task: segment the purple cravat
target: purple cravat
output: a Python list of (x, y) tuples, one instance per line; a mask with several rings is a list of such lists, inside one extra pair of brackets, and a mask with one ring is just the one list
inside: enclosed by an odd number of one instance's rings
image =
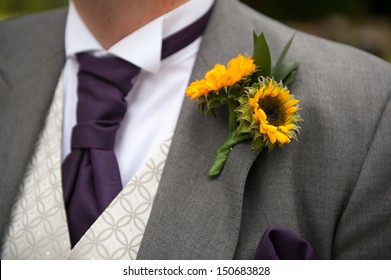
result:
[[(73, 247), (122, 189), (122, 185), (117, 160), (113, 150), (116, 133), (126, 112), (127, 106), (125, 98), (132, 87), (131, 80), (141, 71), (138, 67), (117, 57), (96, 57), (88, 53), (82, 53), (77, 56), (79, 62), (78, 85), (77, 125), (73, 128), (71, 142), (71, 152), (65, 159), (62, 166), (63, 190), (71, 243)], [(163, 40), (161, 59), (165, 58), (185, 47), (201, 36), (206, 26), (211, 11), (210, 11), (193, 23), (180, 31)]]
[(65, 202), (72, 246), (73, 247), (90, 226), (109, 204), (122, 188), (117, 160), (113, 150), (116, 133), (127, 109), (127, 104), (124, 98), (132, 87), (130, 80), (140, 72), (139, 68), (125, 61), (115, 57), (103, 57), (98, 58), (86, 53), (78, 54), (79, 68), (78, 85), (77, 123), (72, 132), (71, 145), (72, 151), (66, 158), (62, 165), (63, 177), (63, 185)]

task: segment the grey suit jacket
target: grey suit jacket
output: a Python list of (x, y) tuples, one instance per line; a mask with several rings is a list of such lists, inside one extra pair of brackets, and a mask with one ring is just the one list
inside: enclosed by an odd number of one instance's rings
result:
[[(144, 259), (252, 259), (261, 236), (267, 227), (275, 225), (288, 227), (312, 243), (318, 259), (391, 259), (391, 64), (355, 49), (298, 32), (287, 59), (301, 60), (301, 64), (290, 90), (301, 102), (302, 129), (299, 141), (288, 145), (284, 150), (276, 149), (271, 153), (251, 151), (251, 143), (247, 142), (237, 145), (233, 150), (221, 175), (216, 179), (209, 179), (206, 174), (216, 151), (227, 135), (227, 112), (223, 109), (217, 110), (217, 117), (205, 117), (197, 111), (195, 102), (185, 99), (166, 165), (138, 257)], [(3, 22), (0, 28), (0, 239), (3, 235), (17, 191), (52, 99), (54, 90), (64, 63), (64, 27), (67, 11), (60, 10)], [(216, 5), (204, 37), (192, 78), (200, 78), (216, 63), (225, 63), (239, 53), (252, 53), (252, 31), (265, 32), (274, 60), (294, 31), (279, 23), (260, 14), (233, 0), (219, 0)]]

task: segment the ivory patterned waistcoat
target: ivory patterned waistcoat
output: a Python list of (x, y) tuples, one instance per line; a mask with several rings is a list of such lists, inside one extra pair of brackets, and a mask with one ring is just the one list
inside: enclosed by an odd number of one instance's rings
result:
[(11, 221), (2, 244), (1, 253), (1, 259), (135, 259), (147, 224), (171, 142), (172, 135), (160, 145), (153, 155), (130, 181), (74, 247), (71, 250), (65, 211), (61, 182), (61, 139), (63, 108), (63, 79), (61, 75), (57, 86), (51, 106), (31, 160), (26, 170), (22, 185), (12, 212)]

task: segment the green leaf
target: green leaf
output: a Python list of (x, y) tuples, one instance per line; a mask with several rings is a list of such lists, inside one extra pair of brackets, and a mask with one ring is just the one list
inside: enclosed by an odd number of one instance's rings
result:
[[(286, 80), (291, 74), (293, 72), (299, 67), (299, 62), (297, 61), (293, 61), (291, 62), (283, 63), (280, 67), (278, 71), (275, 73), (274, 78), (277, 82)], [(285, 82), (284, 85), (286, 85)], [(292, 77), (293, 79), (293, 76)]]
[(208, 110), (210, 110), (218, 107), (224, 103), (218, 98), (214, 98), (210, 100), (209, 100), (208, 104), (207, 107), (208, 105)]
[(237, 84), (239, 83), (235, 83), (235, 84), (229, 87), (228, 90), (228, 96), (235, 95), (236, 92), (240, 89), (240, 85)]
[(238, 117), (239, 120), (244, 120), (248, 122), (249, 124), (250, 125), (252, 121), (252, 117), (250, 111), (248, 109), (244, 112), (239, 112)]
[(242, 96), (238, 98), (238, 100), (239, 104), (243, 105), (243, 104), (248, 102), (248, 97), (244, 96)]
[(296, 73), (296, 71), (292, 71), (283, 81), (283, 84), (286, 85), (290, 84), (293, 80)]
[(281, 67), (286, 56), (289, 50), (293, 40), (295, 36), (295, 34), (292, 35), (292, 36), (285, 46), (277, 61), (277, 62), (273, 68), (271, 74), (272, 72), (272, 76), (275, 76), (276, 73), (279, 72), (279, 68)]
[(248, 127), (250, 127), (250, 123), (245, 121), (241, 121), (237, 129), (238, 132), (243, 134), (244, 133), (251, 133), (251, 129)]
[(202, 112), (205, 112), (206, 108), (206, 103), (199, 103), (198, 106), (198, 110)]
[(244, 115), (248, 110), (247, 106), (243, 105), (241, 105), (235, 110), (238, 114), (239, 112), (239, 115)]
[(267, 42), (263, 33), (261, 33), (258, 37), (254, 31), (253, 35), (254, 43), (254, 51), (253, 56), (255, 65), (259, 66), (261, 67), (260, 71), (260, 75), (263, 76), (270, 76), (271, 74), (271, 57), (269, 48)]
[(254, 150), (258, 150), (264, 146), (264, 143), (261, 137), (258, 137), (254, 139), (252, 143), (252, 146)]
[(245, 115), (243, 116), (243, 120), (244, 119), (250, 123), (251, 123), (252, 119), (252, 117), (250, 111), (247, 111)]

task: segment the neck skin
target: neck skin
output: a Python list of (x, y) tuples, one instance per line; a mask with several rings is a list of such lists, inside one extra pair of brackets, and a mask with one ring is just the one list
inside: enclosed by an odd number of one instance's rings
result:
[(108, 49), (117, 42), (136, 30), (148, 23), (188, 1), (189, 0), (103, 0), (74, 0), (74, 4), (79, 14), (91, 32), (99, 42), (103, 48)]

